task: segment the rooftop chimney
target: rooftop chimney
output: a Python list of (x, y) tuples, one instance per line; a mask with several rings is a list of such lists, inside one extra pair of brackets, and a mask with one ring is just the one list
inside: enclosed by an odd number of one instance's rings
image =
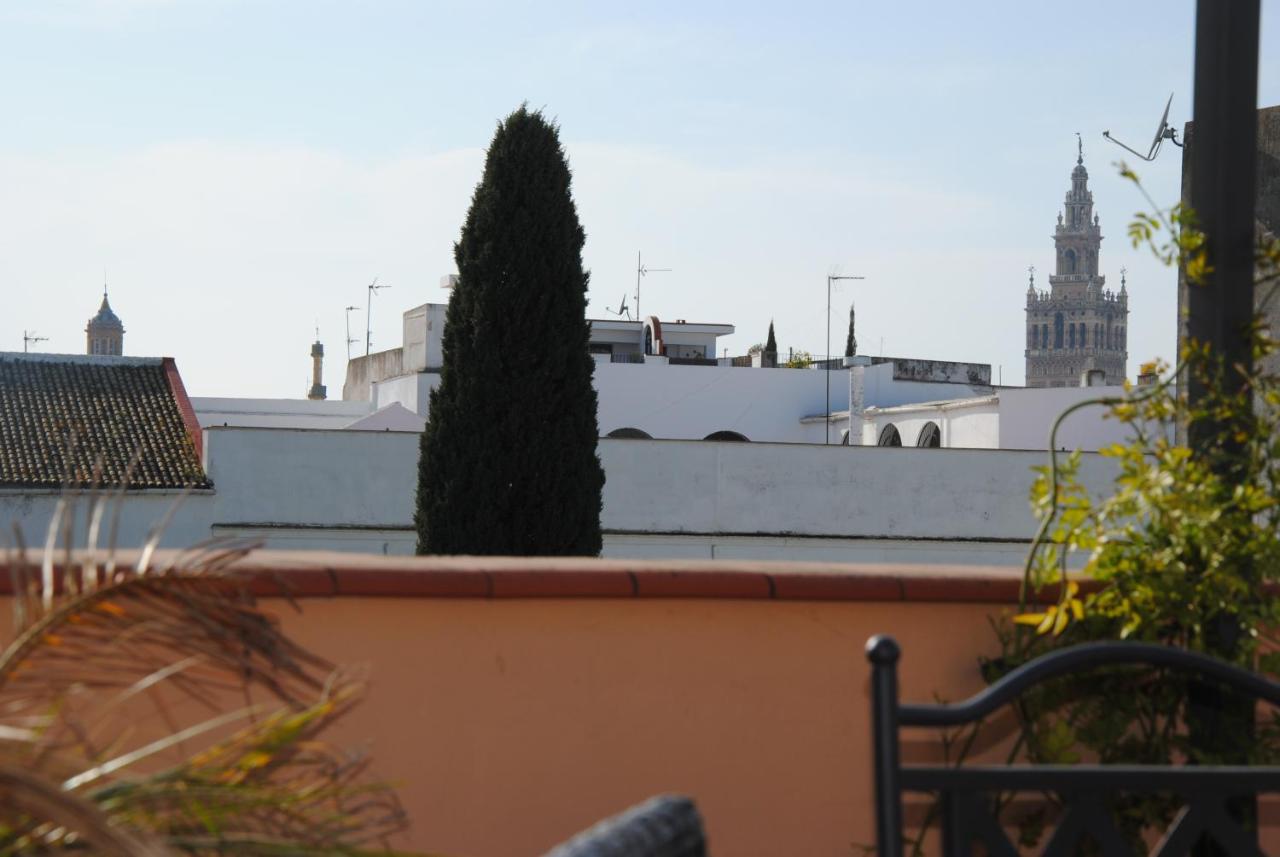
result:
[(312, 344), (311, 353), (313, 364), (313, 383), (308, 394), (308, 400), (326, 400), (326, 388), (322, 383), (323, 360), (324, 350), (323, 344), (318, 340)]

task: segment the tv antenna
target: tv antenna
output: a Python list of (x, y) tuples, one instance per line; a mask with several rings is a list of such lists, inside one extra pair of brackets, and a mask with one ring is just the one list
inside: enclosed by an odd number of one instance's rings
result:
[(38, 336), (35, 331), (28, 331), (24, 330), (23, 333), (24, 353), (28, 353), (29, 346), (39, 342), (48, 341), (47, 337)]
[(371, 303), (374, 293), (380, 289), (389, 288), (389, 285), (379, 285), (376, 276), (373, 281), (368, 285), (366, 320), (366, 357), (369, 356), (371, 348)]
[(632, 320), (630, 310), (627, 304), (627, 297), (624, 293), (619, 309), (615, 311), (606, 307), (606, 311), (611, 314), (620, 317), (625, 316), (629, 322)]
[(346, 324), (346, 342), (348, 361), (351, 359), (350, 346), (355, 343), (359, 340), (350, 336), (350, 311), (358, 311), (358, 307), (353, 305), (345, 306)]
[(642, 264), (641, 255), (638, 251), (637, 258), (637, 274), (635, 298), (636, 314), (637, 319), (643, 319), (640, 310), (640, 292), (641, 278), (649, 273), (660, 272), (669, 272), (673, 269), (665, 268), (649, 268)]
[(1145, 161), (1154, 161), (1165, 139), (1170, 140), (1176, 146), (1182, 148), (1183, 144), (1177, 140), (1177, 131), (1168, 125), (1168, 115), (1170, 110), (1173, 94), (1171, 92), (1156, 132), (1149, 149), (1145, 155), (1113, 137), (1106, 131), (1102, 132), (1104, 137)]

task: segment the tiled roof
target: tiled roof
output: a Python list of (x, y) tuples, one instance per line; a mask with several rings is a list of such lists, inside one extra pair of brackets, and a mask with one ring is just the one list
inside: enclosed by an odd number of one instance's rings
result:
[(74, 433), (76, 440), (71, 462), (73, 483), (89, 484), (95, 459), (101, 454), (103, 464), (102, 483), (119, 485), (136, 448), (142, 453), (128, 485), (132, 488), (180, 488), (192, 483), (197, 487), (211, 486), (200, 465), (199, 428), (172, 359), (12, 353), (0, 353), (0, 487), (60, 487), (66, 478), (68, 438)]

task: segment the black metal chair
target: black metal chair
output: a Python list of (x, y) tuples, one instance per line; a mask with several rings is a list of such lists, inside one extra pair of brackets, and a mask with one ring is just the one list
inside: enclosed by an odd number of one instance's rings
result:
[(1083, 838), (1092, 839), (1104, 857), (1132, 857), (1133, 853), (1106, 810), (1105, 798), (1116, 793), (1175, 794), (1184, 804), (1151, 857), (1182, 855), (1204, 837), (1214, 840), (1227, 855), (1261, 855), (1256, 837), (1231, 818), (1225, 806), (1227, 799), (1280, 792), (1280, 767), (1241, 766), (1047, 765), (989, 766), (901, 765), (899, 751), (901, 727), (956, 727), (979, 722), (1034, 686), (1050, 679), (1098, 667), (1137, 663), (1187, 672), (1280, 707), (1280, 685), (1207, 655), (1157, 645), (1115, 642), (1087, 644), (1066, 648), (1040, 657), (1016, 669), (970, 699), (954, 704), (904, 705), (898, 700), (897, 665), (901, 649), (889, 635), (870, 638), (865, 650), (872, 667), (872, 710), (875, 769), (877, 849), (880, 857), (901, 857), (903, 850), (903, 792), (932, 793), (940, 796), (942, 852), (948, 857), (969, 857), (976, 840), (990, 857), (1018, 857), (1020, 851), (1010, 841), (992, 807), (992, 794), (1028, 792), (1057, 795), (1064, 805), (1062, 813), (1042, 852), (1045, 857), (1073, 854)]
[(676, 795), (664, 795), (656, 797), (600, 822), (546, 853), (543, 857), (706, 857), (707, 850), (701, 817), (691, 799)]

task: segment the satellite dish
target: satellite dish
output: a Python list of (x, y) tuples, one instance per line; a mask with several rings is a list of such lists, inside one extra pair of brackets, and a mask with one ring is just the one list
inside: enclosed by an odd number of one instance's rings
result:
[(1111, 136), (1108, 130), (1103, 132), (1104, 137), (1145, 161), (1153, 161), (1157, 155), (1165, 139), (1171, 140), (1173, 144), (1181, 148), (1183, 144), (1177, 140), (1177, 130), (1168, 126), (1168, 120), (1173, 94), (1171, 92), (1156, 132), (1148, 151), (1145, 155)]
[(606, 308), (606, 311), (613, 315), (620, 317), (625, 315), (628, 321), (632, 320), (629, 308), (627, 304), (627, 298), (625, 292), (618, 310), (614, 310)]

